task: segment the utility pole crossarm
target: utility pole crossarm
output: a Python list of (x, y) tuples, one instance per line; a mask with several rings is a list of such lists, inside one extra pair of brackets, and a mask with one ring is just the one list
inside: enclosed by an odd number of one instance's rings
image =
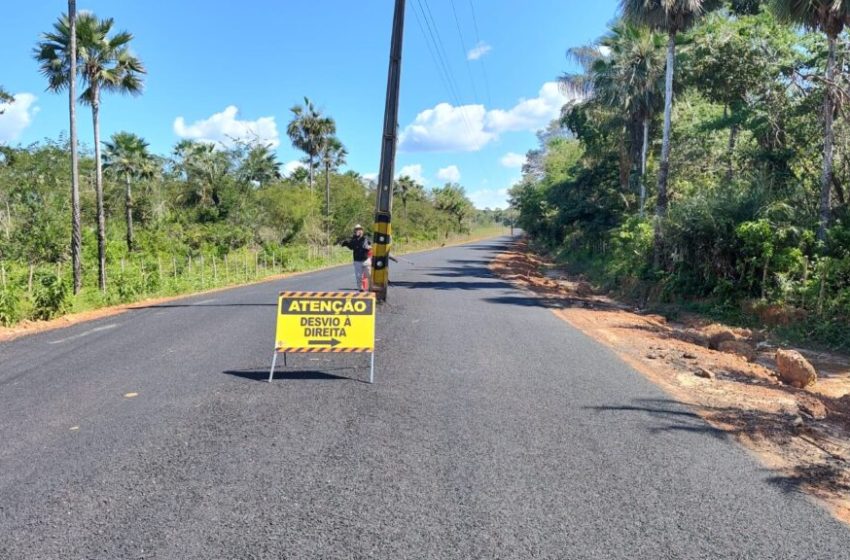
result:
[(395, 4), (388, 75), (380, 167), (377, 189), (374, 234), (373, 291), (379, 301), (386, 301), (389, 279), (389, 261), (388, 257), (391, 243), (391, 221), (394, 170), (397, 136), (397, 128), (403, 35), (405, 4), (405, 0), (395, 0)]

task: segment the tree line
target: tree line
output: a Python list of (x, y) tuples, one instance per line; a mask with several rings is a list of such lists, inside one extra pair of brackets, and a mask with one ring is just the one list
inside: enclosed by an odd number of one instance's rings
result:
[(850, 206), (845, 186), (850, 178), (850, 141), (846, 117), (850, 50), (845, 27), (850, 21), (850, 1), (799, 1), (622, 0), (620, 16), (597, 42), (568, 49), (568, 56), (580, 70), (561, 76), (561, 87), (579, 98), (563, 108), (561, 119), (539, 134), (540, 147), (529, 152), (522, 180), (510, 192), (522, 226), (540, 241), (567, 253), (609, 284), (647, 301), (682, 301), (747, 320), (765, 321), (790, 331), (847, 346), (850, 311)]
[[(68, 93), (70, 134), (26, 146), (0, 146), (0, 323), (9, 324), (26, 317), (41, 318), (63, 311), (76, 300), (94, 306), (158, 292), (164, 279), (191, 270), (210, 274), (226, 264), (228, 254), (237, 252), (259, 270), (264, 262), (285, 271), (300, 254), (327, 261), (334, 256), (333, 244), (349, 234), (354, 223), (371, 223), (376, 185), (353, 170), (343, 171), (348, 151), (337, 134), (336, 122), (307, 98), (291, 108), (286, 132), (294, 147), (304, 153), (303, 166), (285, 174), (273, 148), (256, 138), (233, 139), (227, 146), (192, 140), (180, 140), (169, 154), (154, 154), (145, 138), (127, 130), (100, 140), (100, 108), (107, 94), (141, 95), (147, 69), (131, 48), (133, 34), (116, 30), (114, 21), (88, 12), (76, 13), (74, 0), (68, 9), (38, 41), (33, 51), (49, 91)], [(451, 184), (429, 190), (409, 177), (400, 177), (395, 184), (394, 237), (399, 243), (440, 239), (504, 219), (501, 213), (475, 210), (461, 185)], [(90, 149), (76, 140), (76, 109), (79, 103), (90, 109), (94, 132)], [(1, 102), (15, 102), (4, 90)], [(127, 288), (135, 281), (150, 284)]]

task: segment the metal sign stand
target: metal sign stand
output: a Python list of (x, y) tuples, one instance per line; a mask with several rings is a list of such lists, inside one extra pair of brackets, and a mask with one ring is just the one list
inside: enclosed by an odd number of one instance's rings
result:
[[(271, 366), (268, 382), (271, 383), (273, 380), (278, 354), (280, 354), (277, 349), (275, 349)], [(373, 384), (374, 380), (374, 368), (375, 360), (374, 362), (375, 354), (373, 350), (370, 354), (370, 365), (369, 384)], [(284, 361), (284, 367), (288, 366), (287, 365), (287, 353), (283, 351)]]

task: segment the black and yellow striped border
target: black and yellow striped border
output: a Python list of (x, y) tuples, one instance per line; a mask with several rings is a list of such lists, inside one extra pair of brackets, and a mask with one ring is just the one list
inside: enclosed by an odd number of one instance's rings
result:
[(287, 347), (283, 348), (276, 348), (276, 353), (368, 353), (374, 350), (371, 348), (336, 348), (314, 347)]
[(351, 292), (339, 291), (319, 292), (297, 291), (284, 291), (279, 293), (279, 297), (294, 298), (340, 298), (363, 299), (375, 299), (375, 294), (371, 292)]

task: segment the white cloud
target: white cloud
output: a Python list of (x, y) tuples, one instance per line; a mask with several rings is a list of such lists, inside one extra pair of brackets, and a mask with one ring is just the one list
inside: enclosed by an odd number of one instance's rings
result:
[(410, 165), (403, 166), (397, 174), (397, 177), (405, 176), (409, 177), (423, 186), (426, 182), (423, 172), (423, 168), (421, 164), (412, 164)]
[(402, 151), (414, 152), (425, 151), (477, 151), (496, 137), (493, 134), (484, 130), (485, 107), (481, 105), (468, 105), (456, 107), (448, 103), (440, 103), (432, 109), (427, 109), (419, 113), (412, 124), (405, 127), (400, 135), (399, 146)]
[(500, 189), (483, 189), (469, 193), (469, 197), (476, 208), (480, 209), (489, 208), (493, 209), (498, 208), (503, 209), (508, 207), (508, 188)]
[(27, 93), (19, 93), (14, 96), (14, 101), (10, 103), (0, 103), (0, 138), (0, 143), (9, 143), (17, 140), (23, 132), (31, 123), (34, 116), (39, 112), (40, 108), (34, 104), (37, 99), (34, 95)]
[(517, 131), (524, 130), (535, 131), (548, 125), (550, 121), (559, 116), (562, 106), (573, 98), (563, 94), (557, 82), (547, 82), (540, 89), (537, 97), (530, 99), (523, 99), (516, 105), (507, 111), (498, 109), (488, 111), (486, 125), (488, 129), (498, 132)]
[(437, 178), (444, 181), (455, 183), (460, 181), (461, 175), (459, 170), (456, 165), (450, 165), (446, 167), (439, 169), (437, 173)]
[(367, 180), (365, 181), (373, 182), (377, 181), (378, 176), (378, 172), (373, 172), (369, 173), (366, 173), (362, 174), (363, 179)]
[(472, 49), (468, 51), (467, 56), (467, 60), (477, 60), (479, 59), (492, 50), (492, 46), (483, 41), (479, 41)]
[(235, 140), (256, 140), (263, 144), (267, 144), (276, 149), (280, 144), (279, 135), (274, 116), (261, 117), (253, 121), (237, 119), (239, 111), (236, 106), (230, 105), (221, 112), (213, 114), (209, 118), (197, 121), (188, 126), (182, 116), (176, 118), (173, 125), (174, 133), (181, 138), (215, 143), (220, 146), (229, 147), (233, 145)]
[(507, 152), (500, 160), (501, 165), (505, 167), (512, 168), (517, 168), (521, 167), (525, 164), (526, 160), (526, 156), (524, 155), (512, 152)]
[(468, 105), (456, 107), (448, 103), (441, 103), (418, 114), (412, 123), (406, 126), (400, 134), (399, 147), (402, 151), (412, 152), (433, 151), (477, 151), (506, 132), (523, 131), (535, 131), (545, 127), (558, 116), (563, 105), (574, 98), (564, 94), (556, 82), (545, 82), (539, 91), (537, 97), (519, 100), (515, 106), (507, 110), (500, 109), (486, 110), (483, 105)]
[(306, 164), (298, 160), (293, 160), (286, 163), (282, 165), (284, 175), (290, 175), (296, 170), (300, 168), (306, 168)]

